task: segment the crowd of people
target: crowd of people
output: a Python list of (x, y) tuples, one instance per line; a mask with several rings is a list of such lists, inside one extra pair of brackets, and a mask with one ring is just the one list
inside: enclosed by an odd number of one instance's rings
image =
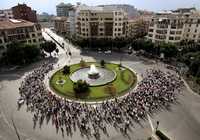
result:
[(40, 128), (45, 120), (47, 122), (51, 121), (53, 126), (55, 126), (57, 132), (61, 132), (63, 136), (72, 136), (74, 131), (80, 131), (81, 136), (89, 138), (94, 136), (96, 139), (100, 139), (102, 134), (109, 136), (108, 129), (112, 127), (120, 131), (124, 136), (128, 136), (129, 132), (135, 123), (139, 123), (147, 118), (147, 114), (152, 114), (163, 108), (168, 108), (170, 104), (176, 102), (177, 97), (178, 93), (180, 93), (183, 83), (179, 77), (175, 75), (168, 72), (163, 72), (157, 69), (150, 69), (146, 71), (141, 82), (139, 82), (137, 88), (134, 90), (129, 92), (127, 96), (118, 99), (116, 98), (111, 101), (105, 101), (100, 104), (95, 104), (80, 103), (66, 100), (58, 97), (53, 94), (45, 87), (44, 80), (46, 74), (53, 69), (53, 65), (46, 63), (41, 66), (25, 77), (19, 89), (20, 97), (18, 101), (19, 108), (23, 104), (27, 104), (27, 110), (33, 112), (34, 129), (38, 124)]

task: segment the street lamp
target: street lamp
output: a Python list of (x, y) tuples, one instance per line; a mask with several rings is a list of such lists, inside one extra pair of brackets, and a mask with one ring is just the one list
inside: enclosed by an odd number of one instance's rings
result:
[(181, 57), (181, 53), (183, 49), (184, 48), (178, 48), (179, 54), (179, 59)]
[(157, 121), (156, 122), (156, 132), (158, 130), (159, 124), (161, 122)]

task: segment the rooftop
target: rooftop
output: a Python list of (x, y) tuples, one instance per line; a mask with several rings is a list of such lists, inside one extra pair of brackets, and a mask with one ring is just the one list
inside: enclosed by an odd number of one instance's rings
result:
[(73, 5), (69, 3), (66, 4), (62, 2), (55, 7), (72, 7)]
[(10, 20), (6, 20), (0, 21), (0, 30), (8, 29), (12, 29), (22, 27), (27, 27), (35, 25), (34, 24), (34, 23), (27, 21), (19, 19), (18, 20), (14, 19), (8, 19)]
[(55, 17), (54, 16), (53, 20), (58, 20), (56, 21), (60, 20), (58, 21), (64, 21), (68, 20), (68, 18), (63, 16), (61, 17), (57, 17), (59, 16)]

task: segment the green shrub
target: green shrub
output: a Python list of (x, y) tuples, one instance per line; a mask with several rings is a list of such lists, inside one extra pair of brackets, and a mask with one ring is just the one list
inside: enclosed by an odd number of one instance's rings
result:
[(84, 93), (88, 91), (89, 91), (89, 85), (86, 81), (80, 80), (77, 81), (77, 82), (73, 84), (73, 89), (75, 92), (76, 93)]
[(159, 130), (156, 130), (156, 135), (162, 140), (171, 140)]
[(80, 61), (80, 65), (82, 68), (87, 66), (85, 61), (82, 59)]
[(106, 61), (102, 60), (100, 62), (101, 67), (105, 67), (105, 62)]
[(66, 65), (67, 66), (64, 66), (63, 70), (63, 74), (66, 75), (70, 73), (70, 66)]

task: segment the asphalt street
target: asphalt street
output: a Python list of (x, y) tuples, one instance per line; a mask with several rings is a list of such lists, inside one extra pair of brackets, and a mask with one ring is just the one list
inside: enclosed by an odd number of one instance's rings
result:
[[(51, 123), (42, 125), (41, 129), (37, 127), (33, 129), (32, 113), (26, 111), (26, 106), (24, 105), (18, 112), (17, 107), (17, 100), (19, 96), (18, 89), (22, 80), (27, 73), (32, 71), (34, 67), (35, 68), (39, 66), (43, 62), (39, 62), (28, 66), (25, 68), (13, 71), (2, 73), (0, 73), (0, 140), (16, 140), (18, 139), (14, 128), (12, 122), (12, 117), (19, 133), (21, 140), (61, 140), (65, 139), (76, 140), (87, 139), (80, 136), (79, 132), (74, 133), (72, 137), (62, 137), (61, 132), (56, 133), (55, 129)], [(194, 93), (186, 86), (182, 92), (178, 97), (178, 103), (172, 105), (169, 110), (163, 110), (150, 117), (154, 127), (156, 125), (156, 121), (160, 121), (159, 129), (161, 130), (168, 136), (173, 140), (200, 140), (200, 96)], [(160, 63), (154, 63), (153, 61), (132, 55), (122, 54), (118, 53), (107, 54), (92, 52), (83, 52), (76, 48), (48, 29), (45, 29), (45, 31), (51, 34), (55, 39), (64, 44), (65, 50), (64, 50), (58, 46), (59, 50), (59, 54), (56, 58), (55, 65), (62, 66), (69, 63), (78, 63), (82, 58), (87, 61), (99, 61), (103, 58), (104, 60), (119, 63), (119, 58), (123, 55), (123, 59), (122, 64), (130, 67), (140, 75), (145, 72), (149, 68), (157, 67), (165, 71), (172, 71), (165, 68), (164, 64)], [(151, 127), (148, 120), (145, 120), (142, 125), (134, 124), (135, 128), (133, 128), (129, 139), (134, 140), (146, 140), (152, 133)], [(128, 139), (123, 136), (114, 129), (110, 128), (110, 137), (103, 135), (102, 140), (123, 140)], [(48, 40), (52, 39), (43, 31), (43, 36)], [(69, 49), (72, 53), (71, 57), (65, 54)]]

